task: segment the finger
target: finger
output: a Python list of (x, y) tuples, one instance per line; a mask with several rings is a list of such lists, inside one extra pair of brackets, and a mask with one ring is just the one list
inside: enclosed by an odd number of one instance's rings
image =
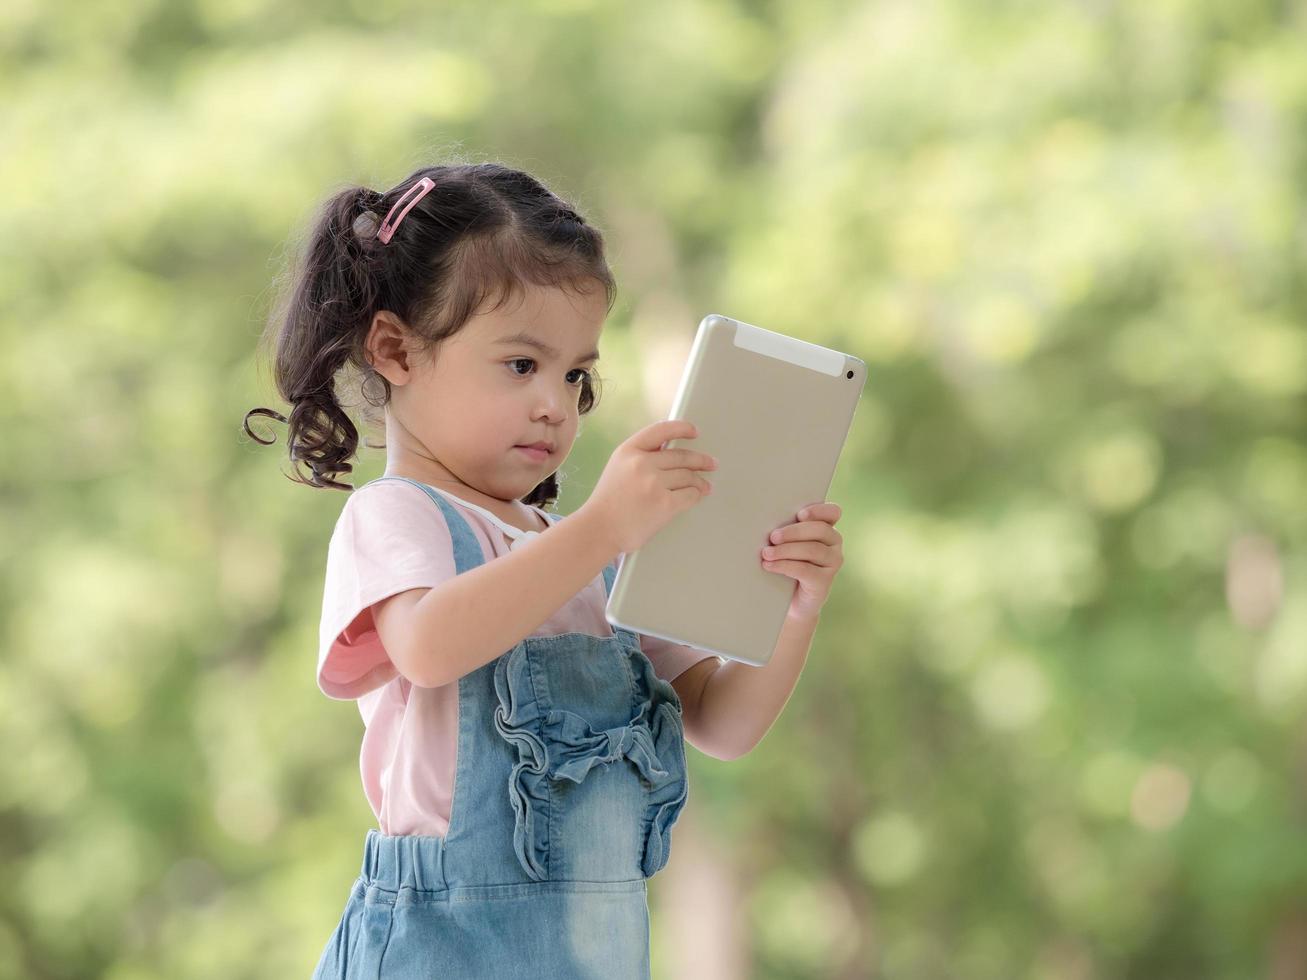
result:
[(670, 489), (677, 490), (687, 488), (695, 488), (701, 493), (705, 495), (711, 492), (712, 486), (710, 481), (698, 473), (690, 470), (673, 468), (673, 469), (664, 470), (661, 478), (663, 485)]
[(698, 437), (698, 427), (687, 420), (673, 420), (669, 419), (654, 423), (636, 433), (629, 441), (636, 448), (649, 451), (661, 449), (668, 443), (677, 439), (690, 439)]
[(841, 517), (842, 511), (839, 505), (829, 502), (823, 502), (809, 505), (800, 510), (797, 515), (798, 520), (818, 520), (833, 524)]
[(674, 501), (684, 509), (688, 509), (702, 499), (707, 494), (697, 485), (689, 485), (671, 490)]
[(842, 536), (831, 524), (821, 521), (810, 521), (808, 522), (786, 525), (772, 531), (768, 539), (769, 543), (776, 544), (794, 541), (811, 540), (821, 541), (833, 546), (842, 542)]
[(714, 470), (718, 467), (718, 460), (709, 454), (689, 449), (664, 449), (656, 453), (655, 461), (661, 469)]
[(835, 567), (838, 557), (836, 550), (820, 542), (803, 541), (805, 542), (794, 542), (779, 546), (768, 546), (762, 549), (761, 555), (764, 561), (787, 560), (799, 561), (822, 567)]

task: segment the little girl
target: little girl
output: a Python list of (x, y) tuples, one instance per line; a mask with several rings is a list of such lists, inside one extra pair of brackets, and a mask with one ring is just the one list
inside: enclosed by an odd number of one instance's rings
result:
[(387, 192), (354, 187), (331, 197), (320, 214), (278, 328), (275, 376), (291, 416), (256, 408), (245, 417), (259, 413), (288, 422), (290, 455), (299, 483), (346, 490), (359, 432), (339, 403), (337, 381), (351, 371), (382, 393), (371, 405), (385, 408), (385, 475), (349, 493), (328, 547), (316, 683), (330, 699), (357, 700), (365, 725), (360, 759), (364, 789), (380, 827), (367, 831), (361, 870), (313, 977), (638, 978), (650, 976), (646, 881), (668, 861), (671, 829), (687, 799), (681, 694), (698, 688), (720, 661), (701, 650), (610, 627), (603, 613), (620, 554), (632, 552), (711, 490), (701, 472), (717, 465), (705, 453), (664, 444), (697, 435), (690, 422), (664, 420), (640, 430), (615, 450), (588, 502), (566, 518), (545, 509), (558, 498), (558, 472), (593, 404), (597, 344), (616, 290), (599, 231), (531, 176), (497, 164), (424, 167)]

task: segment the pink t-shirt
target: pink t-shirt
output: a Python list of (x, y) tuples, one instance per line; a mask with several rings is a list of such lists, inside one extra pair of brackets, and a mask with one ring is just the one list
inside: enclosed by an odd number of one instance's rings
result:
[[(443, 836), (447, 832), (456, 761), (458, 710), (458, 681), (432, 688), (417, 687), (399, 673), (380, 642), (370, 606), (386, 597), (412, 588), (436, 586), (455, 575), (452, 541), (442, 510), (418, 487), (400, 480), (383, 480), (351, 492), (342, 509), (328, 547), (317, 673), (317, 685), (328, 698), (357, 701), (365, 726), (359, 758), (364, 790), (383, 834)], [(607, 598), (602, 572), (530, 635), (549, 636), (571, 631), (607, 637), (614, 633), (604, 614)], [(442, 494), (469, 523), (487, 561), (508, 553), (513, 539), (522, 535), (480, 508), (446, 493)], [(670, 680), (712, 653), (642, 634), (639, 641), (659, 677)], [(563, 517), (535, 508), (553, 526)]]

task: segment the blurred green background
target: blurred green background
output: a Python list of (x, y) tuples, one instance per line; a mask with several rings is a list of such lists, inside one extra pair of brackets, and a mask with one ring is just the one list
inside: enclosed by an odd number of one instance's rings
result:
[[(358, 778), (359, 712), (318, 692), (314, 672), (326, 542), (346, 495), (289, 482), (282, 425), (268, 448), (239, 431), (249, 407), (280, 404), (254, 347), (297, 243), (320, 200), (354, 182), (384, 189), (427, 162), (496, 160), (534, 172), (606, 232), (622, 294), (602, 338), (605, 395), (565, 468), (561, 512), (581, 505), (616, 443), (666, 412), (698, 319), (714, 311), (864, 357), (871, 372), (832, 490), (847, 555), (796, 694), (759, 748), (733, 764), (690, 752), (691, 788), (668, 867), (650, 882), (655, 978), (1307, 978), (1307, 218), (1307, 5), (1301, 2), (884, 2), (444, 3), (236, 0), (102, 4), (10, 0), (0, 8), (0, 307), (4, 308), (0, 408), (12, 460), (1, 486), (0, 977), (281, 978), (308, 976), (342, 911), (372, 818)], [(354, 484), (381, 473), (383, 453), (365, 450)]]

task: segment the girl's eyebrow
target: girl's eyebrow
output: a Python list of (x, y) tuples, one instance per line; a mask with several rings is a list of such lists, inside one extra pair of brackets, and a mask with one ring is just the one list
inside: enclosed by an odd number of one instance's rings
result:
[[(557, 358), (561, 353), (558, 349), (543, 341), (524, 332), (520, 332), (514, 335), (500, 338), (494, 342), (501, 345), (522, 345), (534, 347), (553, 359)], [(590, 361), (600, 359), (599, 351), (594, 350), (579, 358), (578, 361)]]

